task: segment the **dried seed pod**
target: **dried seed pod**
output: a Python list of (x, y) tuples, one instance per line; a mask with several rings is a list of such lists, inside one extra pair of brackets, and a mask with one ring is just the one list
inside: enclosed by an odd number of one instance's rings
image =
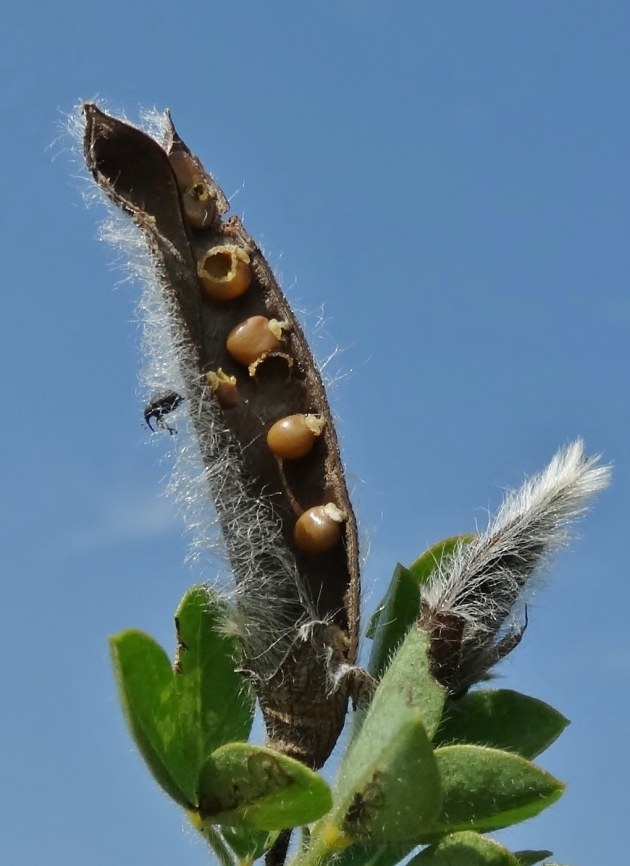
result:
[(228, 375), (220, 368), (216, 372), (212, 371), (206, 372), (206, 379), (210, 388), (221, 407), (226, 410), (236, 408), (240, 401), (236, 377)]
[(320, 435), (325, 425), (325, 420), (320, 416), (308, 414), (294, 414), (281, 419), (273, 424), (267, 434), (267, 443), (271, 451), (283, 460), (297, 460), (307, 455), (312, 449), (317, 439)]
[(169, 156), (169, 160), (174, 172), (181, 197), (184, 214), (191, 227), (195, 229), (205, 229), (212, 225), (217, 217), (217, 208), (215, 200), (193, 157), (187, 152), (183, 150), (175, 150)]
[(346, 519), (346, 515), (333, 503), (326, 504), (310, 508), (301, 515), (294, 527), (294, 540), (297, 547), (304, 552), (315, 554), (327, 552), (337, 545), (341, 538), (341, 525)]
[(213, 300), (224, 301), (235, 299), (245, 293), (250, 285), (252, 276), (250, 265), (250, 258), (247, 252), (243, 249), (234, 245), (222, 245), (212, 247), (202, 254), (197, 261), (197, 273), (205, 291)]
[(226, 344), (227, 351), (235, 360), (244, 365), (250, 367), (250, 376), (254, 373), (256, 362), (279, 347), (283, 330), (287, 328), (287, 323), (258, 315), (250, 317), (231, 330), (227, 337)]
[[(172, 352), (178, 366), (158, 381), (168, 388), (173, 375), (182, 377), (181, 390), (204, 468), (203, 496), (211, 493), (236, 584), (235, 603), (243, 652), (242, 669), (248, 671), (266, 723), (268, 745), (317, 769), (331, 752), (343, 724), (353, 680), (343, 674), (356, 663), (359, 628), (359, 565), (357, 529), (345, 481), (334, 425), (323, 385), (303, 333), (260, 248), (236, 216), (222, 220), (230, 206), (222, 190), (177, 134), (167, 115), (163, 143), (88, 103), (84, 146), (87, 164), (101, 188), (141, 228), (157, 266), (158, 284), (150, 289), (150, 309), (155, 291), (166, 314), (164, 340), (174, 339)], [(251, 287), (232, 302), (211, 301), (201, 287), (197, 260), (202, 251), (228, 245), (245, 250), (250, 257)], [(309, 412), (327, 421), (314, 449), (304, 460), (277, 460), (265, 437), (274, 420)], [(292, 538), (301, 504), (336, 503), (342, 512), (338, 540), (324, 555), (307, 555)], [(201, 200), (207, 187), (217, 215), (197, 237), (186, 209), (187, 196)], [(266, 343), (252, 348), (250, 336), (237, 325), (262, 319)], [(244, 361), (235, 360), (226, 340), (235, 331), (250, 346)], [(153, 339), (149, 346), (161, 371), (163, 342)], [(249, 376), (237, 372), (242, 363), (249, 367)], [(238, 392), (238, 408), (232, 408)]]

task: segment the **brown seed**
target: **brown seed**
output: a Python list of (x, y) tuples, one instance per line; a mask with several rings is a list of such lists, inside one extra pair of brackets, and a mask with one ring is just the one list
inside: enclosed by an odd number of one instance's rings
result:
[(216, 205), (206, 184), (202, 182), (197, 182), (186, 188), (182, 193), (182, 202), (184, 214), (192, 228), (197, 229), (204, 229), (211, 225), (215, 221), (217, 214)]
[(305, 414), (295, 414), (281, 419), (273, 424), (267, 434), (267, 444), (271, 451), (279, 457), (285, 460), (297, 460), (307, 455), (311, 450), (315, 442), (325, 426), (325, 422), (320, 416)]
[(220, 368), (216, 372), (212, 371), (206, 372), (206, 380), (220, 406), (225, 410), (236, 408), (240, 402), (240, 396), (238, 390), (236, 377), (228, 375)]
[(217, 216), (216, 204), (211, 196), (206, 182), (198, 166), (192, 156), (184, 150), (177, 150), (169, 154), (169, 161), (173, 169), (182, 198), (182, 205), (185, 216), (192, 228), (201, 229), (208, 227), (214, 222)]
[(315, 554), (327, 552), (337, 545), (341, 537), (341, 525), (346, 518), (345, 514), (333, 503), (313, 507), (305, 511), (296, 522), (294, 529), (294, 542), (299, 549), (307, 553)]
[(211, 248), (201, 255), (197, 264), (197, 272), (203, 287), (207, 294), (214, 300), (231, 300), (240, 296), (246, 292), (251, 282), (250, 258), (247, 252), (241, 248), (233, 245), (222, 245)]
[(250, 368), (250, 375), (254, 375), (256, 364), (266, 355), (278, 348), (283, 330), (287, 327), (286, 323), (256, 315), (245, 320), (238, 325), (229, 333), (226, 343), (226, 347), (231, 356), (240, 363)]

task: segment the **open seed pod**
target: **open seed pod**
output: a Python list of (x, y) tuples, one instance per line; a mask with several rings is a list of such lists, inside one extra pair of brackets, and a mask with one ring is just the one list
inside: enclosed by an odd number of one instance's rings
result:
[[(85, 160), (98, 185), (142, 229), (153, 257), (184, 384), (184, 397), (205, 470), (237, 588), (237, 620), (244, 654), (243, 668), (251, 678), (265, 716), (269, 745), (314, 767), (322, 766), (342, 728), (348, 700), (349, 680), (337, 675), (355, 662), (358, 630), (359, 584), (357, 530), (343, 472), (335, 429), (321, 379), (303, 334), (262, 253), (235, 215), (226, 220), (227, 200), (215, 182), (178, 136), (169, 117), (163, 145), (136, 127), (85, 104)], [(312, 419), (309, 446), (290, 449), (288, 458), (268, 444), (268, 433), (280, 420), (298, 417)], [(325, 541), (312, 540), (315, 531), (324, 531)]]

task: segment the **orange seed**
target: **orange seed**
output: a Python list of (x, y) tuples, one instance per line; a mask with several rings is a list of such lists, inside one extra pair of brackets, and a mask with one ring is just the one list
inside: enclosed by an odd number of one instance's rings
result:
[(280, 419), (272, 425), (267, 434), (267, 444), (271, 451), (279, 457), (285, 460), (297, 460), (307, 455), (311, 450), (316, 440), (321, 433), (325, 425), (325, 421), (318, 416), (307, 414), (296, 414)]
[(296, 522), (294, 529), (294, 542), (299, 549), (307, 553), (315, 554), (327, 552), (337, 545), (341, 537), (341, 524), (346, 518), (345, 514), (332, 502), (324, 505), (312, 507), (305, 511)]
[(240, 363), (249, 367), (250, 375), (254, 375), (256, 364), (266, 355), (278, 349), (283, 329), (287, 328), (287, 323), (273, 319), (269, 319), (261, 315), (257, 315), (248, 318), (232, 329), (227, 338), (226, 347), (231, 356)]
[(214, 246), (202, 254), (197, 263), (197, 272), (203, 287), (207, 294), (214, 300), (231, 300), (240, 296), (246, 292), (251, 282), (250, 258), (247, 252), (241, 248), (233, 245)]
[(206, 372), (206, 378), (207, 382), (219, 404), (225, 410), (236, 408), (240, 401), (238, 390), (236, 377), (228, 375), (220, 368), (216, 372), (212, 371)]

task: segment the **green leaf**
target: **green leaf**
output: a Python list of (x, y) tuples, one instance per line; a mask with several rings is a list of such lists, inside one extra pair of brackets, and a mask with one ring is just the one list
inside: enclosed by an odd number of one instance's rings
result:
[(536, 815), (559, 799), (564, 789), (564, 784), (520, 756), (497, 750), (473, 745), (457, 745), (435, 749), (435, 756), (440, 775), (443, 793), (442, 811), (434, 829), (441, 833), (467, 829), (487, 831), (503, 828)]
[(279, 833), (258, 830), (243, 826), (233, 827), (225, 825), (221, 829), (222, 836), (240, 860), (246, 860), (254, 861), (263, 855), (273, 844)]
[(478, 744), (516, 753), (526, 758), (534, 758), (549, 746), (569, 723), (567, 719), (546, 703), (511, 690), (498, 689), (471, 692), (463, 697), (448, 703), (434, 741), (436, 745), (459, 743)]
[(419, 827), (431, 825), (438, 812), (440, 802), (439, 781), (429, 740), (422, 725), (420, 714), (416, 712), (415, 719), (393, 727), (392, 736), (374, 755), (379, 760), (370, 767), (365, 768), (353, 797), (348, 801), (342, 823), (343, 832), (353, 839), (392, 842), (409, 840), (417, 835)]
[(209, 825), (204, 826), (197, 811), (187, 813), (188, 817), (192, 825), (202, 836), (215, 855), (217, 862), (220, 866), (237, 866), (228, 845), (223, 837), (216, 827)]
[(399, 562), (396, 566), (386, 593), (370, 620), (366, 632), (367, 638), (374, 639), (381, 619), (388, 624), (390, 620), (390, 614), (392, 610), (397, 610), (407, 623), (407, 628), (418, 617), (420, 603), (418, 587), (418, 583), (413, 574)]
[(386, 597), (372, 620), (376, 625), (373, 631), (367, 633), (373, 640), (367, 669), (374, 678), (380, 679), (391, 658), (404, 639), (407, 632), (419, 615), (420, 597), (417, 583), (410, 571), (398, 564), (395, 569)]
[(130, 731), (142, 755), (158, 784), (177, 802), (186, 808), (192, 808), (194, 789), (191, 785), (192, 774), (188, 769), (195, 756), (191, 751), (187, 742), (177, 735), (176, 717), (173, 712), (174, 696), (173, 672), (166, 653), (154, 640), (144, 633), (133, 630), (128, 630), (110, 639), (111, 651), (119, 688), (121, 704)]
[(199, 812), (204, 822), (226, 825), (239, 825), (268, 831), (294, 827), (313, 822), (326, 813), (333, 803), (329, 787), (321, 777), (301, 763), (270, 749), (245, 743), (231, 743), (216, 750), (205, 762), (199, 775), (198, 792)]
[(447, 836), (424, 850), (409, 862), (409, 866), (519, 866), (518, 860), (504, 847), (495, 841), (471, 831), (464, 831)]
[(514, 852), (514, 856), (518, 862), (519, 866), (534, 866), (534, 864), (538, 863), (552, 855), (552, 852), (547, 850), (522, 850), (520, 851)]
[(476, 533), (468, 533), (459, 535), (451, 536), (438, 542), (429, 548), (424, 552), (409, 566), (409, 570), (417, 580), (419, 586), (421, 586), (428, 582), (430, 577), (442, 560), (450, 555), (459, 544), (465, 544), (470, 542), (476, 537)]
[(376, 691), (362, 728), (350, 748), (339, 775), (333, 811), (318, 831), (318, 843), (322, 838), (329, 847), (343, 847), (348, 841), (403, 842), (417, 837), (422, 827), (429, 828), (439, 813), (441, 801), (439, 777), (429, 738), (439, 723), (445, 692), (429, 674), (425, 636), (415, 627), (410, 632)]
[(445, 689), (437, 683), (431, 673), (428, 655), (428, 641), (425, 633), (414, 627), (408, 633), (406, 638), (392, 662), (376, 691), (365, 724), (371, 718), (371, 726), (378, 731), (378, 725), (383, 724), (383, 731), (387, 730), (387, 722), (390, 705), (401, 710), (403, 703), (406, 711), (419, 710), (424, 728), (428, 737), (432, 739), (440, 723), (446, 695)]
[(235, 640), (227, 637), (219, 629), (224, 617), (224, 609), (202, 587), (195, 587), (185, 595), (176, 614), (179, 648), (177, 662), (173, 670), (164, 651), (150, 636), (136, 630), (125, 631), (110, 638), (110, 646), (122, 707), (128, 726), (145, 761), (158, 783), (178, 803), (190, 810), (196, 805), (196, 785), (201, 765), (209, 753), (227, 741), (246, 738), (250, 731), (253, 714), (253, 700), (241, 678), (234, 670), (234, 658), (237, 647)]
[(379, 678), (394, 653), (402, 642), (409, 628), (419, 618), (421, 601), (420, 589), (428, 580), (441, 560), (451, 554), (458, 543), (466, 543), (476, 536), (468, 534), (448, 538), (437, 543), (427, 550), (408, 569), (398, 563), (396, 567), (386, 594), (370, 621), (366, 635), (374, 640), (367, 669), (374, 677)]
[(179, 647), (176, 667), (180, 674), (175, 678), (179, 686), (179, 712), (186, 714), (190, 734), (198, 735), (200, 759), (198, 769), (209, 754), (223, 744), (247, 739), (251, 730), (255, 700), (243, 677), (234, 670), (240, 654), (240, 646), (235, 638), (227, 636), (224, 629), (226, 608), (201, 585), (186, 593), (175, 615)]
[(334, 866), (393, 866), (402, 861), (415, 845), (410, 843), (393, 845), (378, 844), (366, 845), (351, 845), (335, 855)]

